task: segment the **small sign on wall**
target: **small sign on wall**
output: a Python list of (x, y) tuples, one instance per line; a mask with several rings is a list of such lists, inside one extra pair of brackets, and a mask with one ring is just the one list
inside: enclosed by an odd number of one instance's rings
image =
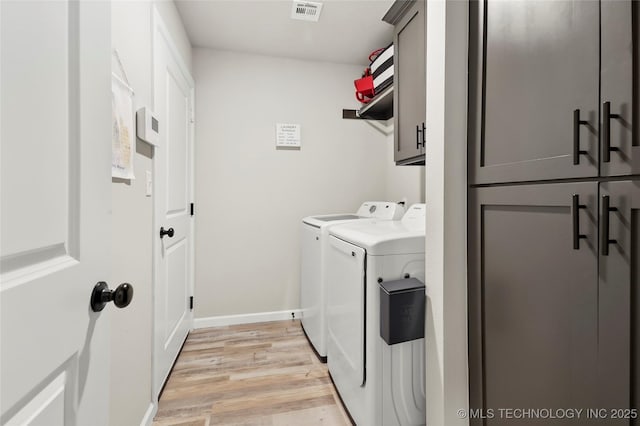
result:
[(276, 147), (301, 147), (301, 128), (300, 124), (276, 123)]

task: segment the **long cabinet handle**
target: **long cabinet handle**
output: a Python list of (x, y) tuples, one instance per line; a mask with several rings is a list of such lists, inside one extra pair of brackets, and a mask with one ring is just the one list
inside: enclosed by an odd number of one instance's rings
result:
[(573, 250), (580, 250), (580, 239), (587, 239), (587, 236), (583, 234), (580, 234), (580, 225), (579, 210), (588, 208), (586, 207), (588, 206), (580, 204), (579, 198), (579, 194), (573, 194), (572, 199), (572, 226), (573, 246)]
[(575, 109), (573, 113), (573, 165), (580, 165), (580, 155), (588, 155), (588, 151), (580, 150), (580, 125), (588, 125), (589, 121), (580, 119), (580, 109)]
[(601, 253), (604, 257), (609, 255), (609, 245), (617, 243), (617, 239), (610, 239), (610, 213), (619, 210), (615, 207), (610, 207), (610, 196), (604, 195), (602, 198), (602, 242)]
[(422, 124), (422, 148), (425, 149), (426, 147), (426, 127), (424, 121)]
[(420, 149), (421, 143), (422, 143), (420, 135), (422, 132), (419, 125), (416, 125), (416, 149)]
[(610, 153), (613, 151), (619, 151), (619, 147), (611, 147), (611, 118), (618, 118), (622, 117), (618, 114), (611, 114), (610, 107), (610, 101), (603, 102), (603, 117), (602, 132), (603, 154), (603, 162), (607, 163), (610, 162)]

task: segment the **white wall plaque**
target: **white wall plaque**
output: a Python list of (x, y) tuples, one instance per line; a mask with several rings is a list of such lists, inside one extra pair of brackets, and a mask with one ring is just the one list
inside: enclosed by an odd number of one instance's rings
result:
[(301, 147), (301, 134), (300, 132), (301, 126), (298, 124), (276, 123), (276, 147)]

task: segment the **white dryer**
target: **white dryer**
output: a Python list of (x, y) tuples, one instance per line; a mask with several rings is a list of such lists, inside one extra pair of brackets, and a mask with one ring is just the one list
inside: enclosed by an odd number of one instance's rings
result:
[(424, 338), (390, 345), (381, 338), (380, 321), (380, 283), (412, 277), (424, 283), (425, 253), (425, 204), (413, 204), (400, 221), (385, 222), (353, 223), (331, 227), (326, 266), (328, 289), (327, 317), (328, 323), (328, 368), (337, 390), (354, 421), (361, 426), (421, 425), (425, 423)]
[(355, 214), (339, 214), (315, 216), (310, 216), (303, 219), (301, 235), (301, 278), (300, 297), (302, 314), (301, 321), (303, 328), (308, 339), (321, 360), (326, 362), (327, 351), (326, 346), (327, 331), (325, 314), (326, 310), (326, 282), (323, 265), (325, 261), (329, 228), (333, 226), (358, 221), (369, 220), (397, 220), (401, 219), (405, 211), (404, 205), (392, 202), (364, 202)]

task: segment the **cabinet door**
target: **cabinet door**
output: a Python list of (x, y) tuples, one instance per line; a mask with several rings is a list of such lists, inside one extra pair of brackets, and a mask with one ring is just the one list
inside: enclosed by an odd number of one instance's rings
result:
[[(601, 206), (600, 211), (601, 243), (599, 276), (600, 312), (599, 321), (600, 349), (599, 383), (600, 395), (599, 407), (611, 409), (630, 408), (640, 409), (640, 332), (638, 312), (640, 305), (640, 294), (639, 290), (640, 278), (640, 180), (634, 181), (610, 182), (601, 184)], [(610, 424), (629, 424), (628, 420), (610, 420)]]
[(417, 0), (395, 27), (394, 39), (395, 71), (394, 91), (395, 141), (394, 161), (399, 162), (419, 156), (424, 153), (423, 142), (423, 127), (425, 120), (425, 98), (426, 86), (425, 75), (426, 71), (425, 48), (425, 27), (426, 23), (425, 14), (425, 4), (423, 0)]
[(599, 1), (510, 1), (488, 0), (471, 2), (470, 61), (470, 114), (469, 118), (470, 154), (470, 175), (473, 183), (508, 182), (598, 176), (599, 34)]
[(639, 67), (640, 45), (639, 33), (640, 19), (640, 4), (636, 1), (624, 0), (602, 1), (601, 71), (601, 173), (605, 176), (640, 174), (640, 136), (638, 132), (640, 108), (640, 71)]
[[(469, 230), (469, 339), (470, 405), (472, 409), (494, 410), (494, 418), (471, 420), (471, 424), (496, 425), (540, 425), (540, 419), (516, 420), (501, 417), (498, 408), (534, 408), (595, 407), (598, 338), (597, 221), (597, 183), (566, 183), (471, 189), (470, 193)], [(575, 419), (562, 424), (584, 424), (584, 419)], [(574, 236), (585, 236), (578, 240), (578, 249), (574, 249)], [(573, 196), (578, 196), (578, 209), (573, 208)]]

